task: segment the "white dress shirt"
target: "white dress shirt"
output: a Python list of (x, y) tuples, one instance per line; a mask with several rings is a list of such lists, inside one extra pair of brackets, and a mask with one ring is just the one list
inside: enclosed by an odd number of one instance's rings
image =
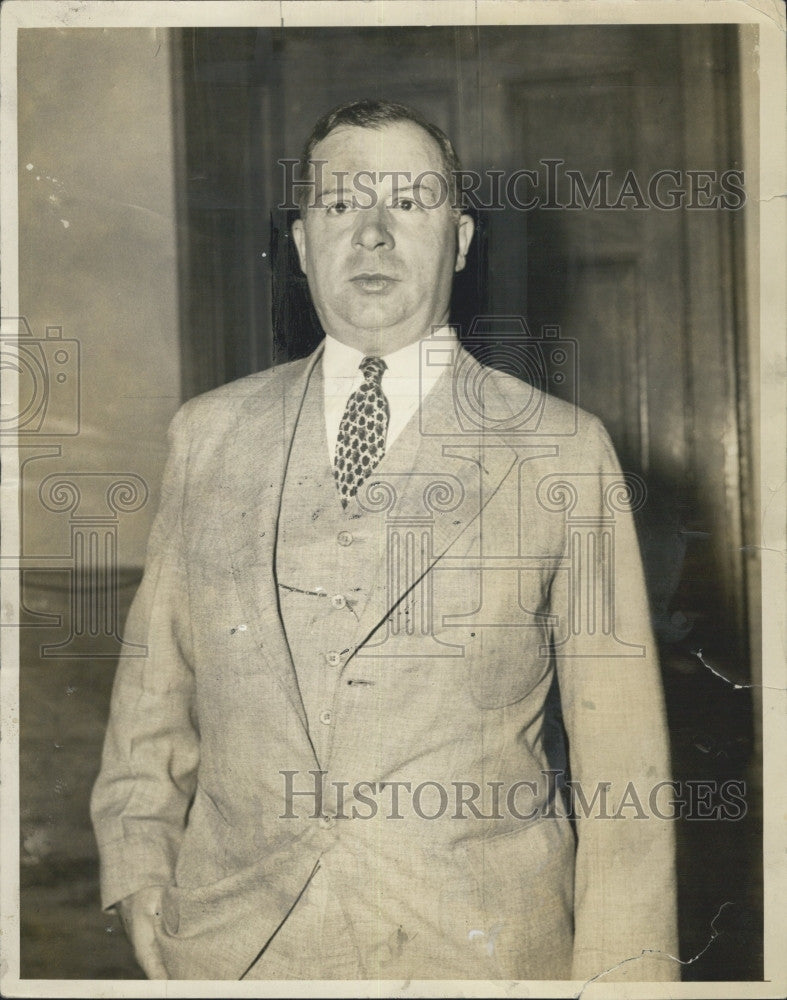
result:
[[(422, 341), (417, 341), (383, 357), (387, 367), (382, 377), (382, 389), (388, 399), (390, 412), (385, 451), (389, 451), (394, 442), (438, 380), (445, 368), (438, 366), (421, 365)], [(325, 422), (331, 466), (333, 462), (339, 428), (350, 394), (359, 388), (363, 378), (359, 365), (365, 355), (360, 351), (342, 343), (327, 334), (322, 360), (324, 381)], [(448, 347), (450, 340), (457, 342), (456, 334), (452, 327), (444, 326), (425, 339), (440, 338), (441, 347)]]

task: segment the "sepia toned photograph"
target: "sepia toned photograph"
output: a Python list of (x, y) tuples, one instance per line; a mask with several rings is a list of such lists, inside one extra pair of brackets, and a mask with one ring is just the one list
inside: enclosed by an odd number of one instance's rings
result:
[(3, 996), (331, 996), (778, 997), (784, 995), (785, 762), (784, 8), (774, 3), (663, 3), (395, 3), (9, 3), (2, 6), (2, 558), (2, 896)]

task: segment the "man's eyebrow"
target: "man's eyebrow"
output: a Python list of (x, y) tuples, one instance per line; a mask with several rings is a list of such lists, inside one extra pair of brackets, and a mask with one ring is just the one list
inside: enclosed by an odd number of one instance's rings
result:
[(398, 190), (413, 190), (420, 187), (429, 185), (430, 183), (434, 184), (436, 177), (434, 172), (429, 172), (425, 177), (420, 175), (416, 177), (413, 183), (401, 184), (396, 185)]
[(351, 194), (351, 188), (342, 186), (338, 188), (332, 187), (322, 190), (317, 191), (315, 198), (319, 199), (340, 194), (344, 196), (349, 190)]
[[(416, 177), (415, 182), (403, 184), (397, 181), (391, 185), (391, 193), (397, 195), (410, 194), (423, 188), (434, 191), (440, 189), (441, 185), (436, 182), (436, 178), (430, 173), (426, 178)], [(354, 190), (352, 183), (348, 182), (337, 187), (331, 186), (325, 189), (319, 189), (315, 191), (314, 202), (318, 203), (323, 199), (339, 196), (350, 198), (356, 193), (368, 194), (369, 189), (365, 188), (359, 191)]]
[(417, 192), (423, 189), (427, 189), (431, 191), (441, 190), (441, 185), (434, 183), (434, 178), (428, 177), (424, 179), (416, 178), (417, 183), (413, 183), (401, 185), (392, 186), (392, 193), (399, 195)]

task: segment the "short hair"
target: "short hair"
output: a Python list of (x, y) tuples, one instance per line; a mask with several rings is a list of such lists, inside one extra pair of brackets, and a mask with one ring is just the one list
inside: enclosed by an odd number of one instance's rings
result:
[(346, 126), (375, 129), (398, 122), (411, 122), (427, 133), (437, 144), (441, 153), (451, 207), (456, 211), (461, 211), (463, 206), (459, 204), (457, 179), (462, 170), (461, 163), (452, 142), (440, 127), (430, 122), (418, 111), (405, 105), (383, 100), (362, 99), (342, 104), (325, 113), (317, 122), (307, 140), (299, 159), (296, 197), (301, 216), (307, 208), (309, 186), (298, 182), (308, 180), (311, 158), (316, 145), (339, 127)]

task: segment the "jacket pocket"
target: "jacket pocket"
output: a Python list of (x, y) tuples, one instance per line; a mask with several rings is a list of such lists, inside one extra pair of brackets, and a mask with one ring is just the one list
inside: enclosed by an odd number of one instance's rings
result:
[(551, 671), (551, 658), (544, 631), (540, 626), (522, 627), (502, 625), (498, 627), (478, 628), (472, 645), (468, 644), (466, 655), (468, 659), (467, 680), (473, 702), (481, 708), (496, 709), (516, 703), (530, 695)]

